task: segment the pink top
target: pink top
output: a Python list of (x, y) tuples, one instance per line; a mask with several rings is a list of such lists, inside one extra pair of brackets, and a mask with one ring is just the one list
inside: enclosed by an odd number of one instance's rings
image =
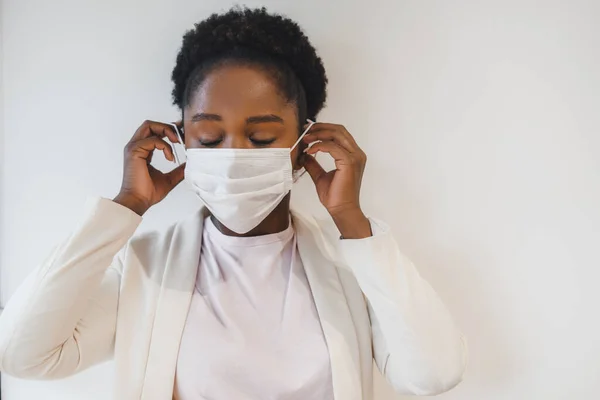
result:
[(296, 239), (292, 223), (284, 232), (256, 237), (235, 237), (223, 235), (208, 217), (205, 222), (200, 262), (196, 285), (180, 345), (175, 382), (175, 400), (275, 399), (280, 400), (331, 400), (333, 396), (329, 355), (312, 295), (296, 246)]

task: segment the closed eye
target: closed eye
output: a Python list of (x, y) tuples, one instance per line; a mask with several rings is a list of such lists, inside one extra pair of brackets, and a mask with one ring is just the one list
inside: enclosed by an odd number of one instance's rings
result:
[(259, 146), (267, 146), (275, 142), (276, 138), (261, 140), (250, 138), (250, 140), (254, 145)]
[(207, 147), (215, 147), (219, 145), (223, 140), (224, 139), (220, 138), (216, 140), (206, 140), (208, 141), (199, 140), (199, 142), (202, 146)]

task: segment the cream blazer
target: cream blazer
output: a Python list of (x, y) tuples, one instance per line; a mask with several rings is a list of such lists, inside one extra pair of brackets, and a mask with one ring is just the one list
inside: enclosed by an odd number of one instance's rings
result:
[[(200, 255), (204, 210), (162, 232), (142, 234), (131, 239), (142, 218), (132, 211), (109, 200), (99, 198), (88, 201), (84, 218), (68, 239), (40, 266), (32, 272), (10, 300), (0, 318), (0, 371), (20, 378), (51, 379), (67, 377), (114, 356), (116, 367), (116, 399), (170, 400), (173, 396), (174, 379), (180, 342), (193, 290)], [(466, 344), (447, 309), (433, 290), (419, 275), (414, 266), (400, 252), (388, 228), (373, 220), (374, 237), (358, 240), (342, 240), (332, 221), (320, 222), (314, 218), (294, 213), (292, 218), (297, 234), (298, 248), (312, 292), (330, 355), (335, 400), (369, 400), (373, 398), (373, 374), (378, 369), (399, 393), (433, 395), (450, 389), (460, 381), (466, 366)]]

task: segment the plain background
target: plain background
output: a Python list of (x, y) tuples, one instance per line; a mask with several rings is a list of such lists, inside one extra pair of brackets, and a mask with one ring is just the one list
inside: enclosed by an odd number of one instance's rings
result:
[[(600, 1), (395, 1), (247, 1), (288, 15), (301, 24), (323, 57), (330, 80), (328, 105), (319, 120), (346, 124), (370, 157), (363, 187), (363, 209), (390, 223), (402, 248), (439, 293), (468, 337), (471, 361), (463, 384), (440, 399), (495, 400), (591, 400), (600, 398), (600, 129)], [(4, 305), (21, 281), (76, 224), (88, 195), (114, 196), (119, 189), (123, 146), (143, 119), (173, 121), (179, 116), (170, 99), (170, 74), (183, 32), (212, 12), (229, 8), (229, 1), (207, 0), (145, 1), (5, 0), (2, 5), (2, 79), (1, 198), (1, 290)], [(3, 400), (110, 399), (112, 365), (108, 363), (60, 382), (27, 382), (3, 377)], [(184, 184), (148, 214), (141, 229), (161, 228), (191, 213), (199, 204)], [(294, 202), (322, 213), (308, 179), (295, 188)]]

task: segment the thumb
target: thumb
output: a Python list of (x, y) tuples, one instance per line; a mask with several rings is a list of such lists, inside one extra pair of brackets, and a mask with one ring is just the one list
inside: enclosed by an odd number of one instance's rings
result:
[(306, 170), (315, 184), (316, 184), (322, 175), (326, 173), (326, 172), (314, 157), (314, 156), (305, 153), (302, 158), (303, 165)]
[(171, 171), (166, 174), (165, 175), (171, 187), (172, 188), (173, 188), (179, 184), (184, 178), (184, 172), (186, 164), (187, 163), (183, 163)]

